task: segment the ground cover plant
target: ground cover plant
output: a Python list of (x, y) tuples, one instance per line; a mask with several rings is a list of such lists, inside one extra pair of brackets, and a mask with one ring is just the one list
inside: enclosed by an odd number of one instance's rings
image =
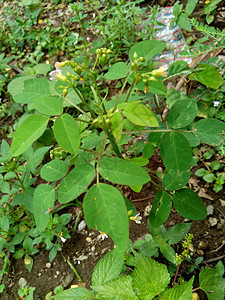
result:
[[(83, 3), (71, 3), (69, 8), (75, 14), (67, 21), (79, 24), (80, 33), (72, 43), (78, 49), (71, 57), (53, 65), (39, 62), (45, 51), (51, 51), (52, 47), (62, 47), (51, 40), (41, 46), (40, 55), (25, 57), (32, 64), (24, 67), (20, 74), (9, 80), (10, 58), (0, 57), (5, 64), (2, 68), (2, 92), (7, 101), (9, 96), (15, 108), (19, 108), (20, 115), (12, 125), (12, 130), (1, 142), (0, 172), (1, 208), (0, 226), (1, 230), (0, 249), (4, 262), (1, 277), (7, 272), (10, 264), (10, 256), (16, 259), (23, 258), (26, 267), (31, 273), (33, 265), (33, 256), (44, 249), (48, 250), (50, 263), (54, 260), (63, 243), (74, 234), (80, 215), (84, 216), (89, 228), (100, 231), (102, 236), (110, 235), (116, 248), (101, 260), (94, 271), (93, 278), (100, 276), (100, 268), (111, 277), (92, 281), (92, 288), (96, 293), (80, 288), (64, 291), (60, 297), (61, 288), (57, 289), (55, 299), (62, 297), (90, 297), (86, 299), (124, 299), (152, 299), (156, 297), (171, 299), (184, 293), (187, 300), (192, 297), (194, 277), (188, 282), (175, 286), (177, 274), (151, 258), (159, 256), (159, 251), (178, 270), (181, 263), (188, 255), (185, 249), (179, 260), (172, 246), (182, 240), (190, 229), (190, 223), (176, 225), (167, 231), (163, 225), (167, 220), (173, 208), (184, 218), (190, 220), (204, 220), (207, 216), (207, 210), (201, 198), (188, 185), (191, 175), (191, 169), (201, 161), (207, 169), (200, 168), (194, 173), (207, 182), (214, 182), (215, 193), (222, 191), (224, 165), (219, 161), (211, 161), (209, 166), (204, 160), (211, 159), (216, 151), (223, 151), (225, 142), (225, 124), (223, 120), (223, 101), (224, 81), (223, 66), (217, 61), (204, 62), (191, 69), (186, 62), (180, 61), (170, 65), (167, 73), (164, 67), (159, 68), (152, 58), (163, 52), (166, 47), (164, 42), (148, 38), (138, 42), (135, 35), (128, 41), (125, 37), (130, 35), (144, 10), (139, 8), (134, 2), (110, 1), (102, 7), (109, 13), (104, 15), (98, 8), (98, 1), (92, 2), (91, 6), (96, 13), (97, 34), (107, 24), (108, 30), (91, 46), (86, 36), (89, 26), (84, 11), (90, 1)], [(127, 188), (138, 193), (148, 182), (158, 188), (148, 219), (150, 237), (130, 247), (129, 232), (129, 221), (140, 222), (140, 217), (131, 201), (123, 193)], [(16, 55), (23, 50), (25, 45), (30, 43), (40, 30), (32, 25), (41, 24), (39, 14), (43, 13), (39, 1), (24, 1), (21, 5), (29, 22), (21, 27), (20, 7), (13, 24), (13, 31), (20, 32), (21, 48), (16, 50), (11, 46), (11, 52)], [(207, 295), (209, 299), (223, 299), (224, 294), (223, 265), (220, 261), (215, 269), (202, 269), (199, 275), (199, 286)], [(183, 13), (181, 6), (174, 6), (175, 21), (184, 18), (189, 21), (185, 28), (189, 30), (193, 23), (217, 39), (224, 34), (199, 25), (188, 18), (198, 2), (189, 0)], [(184, 75), (190, 81), (198, 82), (200, 89), (189, 94), (173, 88), (165, 89), (167, 81)], [(148, 282), (147, 273), (142, 267), (146, 263), (153, 272), (162, 272), (163, 282), (151, 293), (152, 287), (138, 287), (139, 279)], [(58, 40), (68, 46), (73, 34), (66, 31), (63, 25), (48, 33), (52, 37), (52, 31), (66, 38)], [(73, 206), (80, 209), (72, 231), (68, 230), (67, 226), (73, 214), (65, 212), (65, 208)], [(162, 169), (155, 171), (149, 165), (154, 152), (158, 154), (164, 164)], [(124, 262), (124, 252), (126, 265), (133, 268), (132, 274), (119, 276)], [(33, 297), (34, 288), (20, 290), (19, 297)], [(207, 147), (203, 157), (198, 157), (197, 148), (203, 142)], [(111, 26), (121, 18), (121, 27), (111, 33)], [(41, 43), (41, 33), (49, 31), (47, 27), (40, 32), (33, 54)], [(166, 290), (172, 276), (175, 276), (173, 287)], [(208, 52), (216, 49), (203, 46), (198, 49)], [(113, 94), (109, 88), (116, 85), (117, 93)], [(2, 117), (9, 117), (9, 112), (3, 112)], [(115, 296), (110, 293), (118, 285)], [(119, 289), (120, 285), (126, 286), (126, 290)], [(13, 40), (17, 47), (19, 41)]]

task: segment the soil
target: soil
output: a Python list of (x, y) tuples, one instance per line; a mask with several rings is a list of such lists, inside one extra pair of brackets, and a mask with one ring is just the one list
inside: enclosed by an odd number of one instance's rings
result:
[[(75, 232), (74, 236), (62, 245), (62, 251), (59, 252), (53, 262), (49, 264), (48, 251), (43, 251), (33, 256), (34, 262), (33, 268), (31, 273), (25, 268), (23, 259), (17, 260), (13, 259), (7, 276), (4, 276), (2, 282), (6, 287), (0, 299), (5, 300), (13, 300), (18, 298), (17, 292), (19, 287), (18, 281), (22, 278), (26, 279), (28, 287), (36, 287), (34, 295), (34, 300), (43, 300), (48, 293), (54, 290), (55, 287), (61, 284), (64, 288), (68, 288), (72, 285), (77, 284), (81, 286), (90, 287), (92, 273), (96, 264), (109, 250), (113, 248), (113, 241), (109, 238), (103, 240), (99, 239), (99, 232), (86, 228)], [(221, 259), (224, 263), (225, 235), (225, 196), (223, 191), (217, 194), (213, 192), (212, 187), (207, 185), (193, 174), (189, 183), (195, 191), (201, 195), (206, 207), (213, 206), (213, 211), (204, 221), (193, 221), (190, 233), (194, 234), (193, 245), (194, 247), (191, 253), (192, 261), (181, 265), (179, 276), (189, 277), (188, 270), (198, 256), (203, 256), (203, 260), (194, 273), (198, 274), (199, 269), (203, 266), (215, 267), (216, 263)], [(155, 195), (158, 190), (154, 185), (146, 184), (140, 193), (135, 193), (127, 187), (124, 189), (125, 196), (131, 200), (142, 217), (142, 224), (130, 223), (130, 238), (133, 242), (144, 237), (145, 233), (149, 233), (147, 225), (146, 207), (152, 204)], [(164, 225), (167, 229), (172, 226), (184, 222), (190, 222), (189, 220), (185, 220), (177, 213), (175, 209), (172, 209), (170, 216)], [(150, 160), (150, 166), (152, 170), (157, 170), (163, 164), (156, 152)], [(159, 4), (163, 6), (173, 5), (175, 1), (163, 1), (145, 1), (144, 5), (154, 5)], [(75, 267), (83, 282), (80, 282), (67, 262), (67, 260)], [(182, 250), (180, 244), (176, 244), (174, 249), (179, 254)], [(63, 213), (71, 212), (71, 208), (66, 208)], [(203, 292), (200, 295), (201, 299), (207, 299)], [(72, 231), (74, 224), (73, 220), (69, 225)], [(167, 262), (164, 258), (160, 257), (159, 262)], [(215, 222), (218, 222), (214, 225), (210, 224), (213, 217)]]

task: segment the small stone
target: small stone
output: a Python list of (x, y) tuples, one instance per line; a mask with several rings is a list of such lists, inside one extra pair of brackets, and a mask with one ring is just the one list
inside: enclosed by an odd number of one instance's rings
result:
[(92, 242), (92, 238), (88, 237), (87, 236), (86, 240), (89, 244), (90, 243)]
[(199, 256), (204, 256), (204, 251), (203, 250), (199, 250), (198, 248), (197, 253)]
[(21, 277), (18, 282), (19, 285), (21, 289), (24, 289), (27, 285), (27, 280), (25, 278)]
[(88, 256), (84, 255), (81, 255), (76, 259), (80, 261), (87, 260), (88, 258)]
[(54, 278), (57, 278), (57, 275), (54, 275)]
[(146, 206), (146, 207), (144, 211), (144, 216), (146, 216), (144, 217), (149, 216), (152, 206), (153, 205), (150, 205)]
[(43, 274), (40, 273), (38, 273), (38, 277), (39, 277)]
[(198, 249), (205, 249), (209, 246), (208, 245), (206, 242), (202, 241), (200, 241), (198, 245)]
[(46, 267), (49, 268), (51, 267), (51, 263), (49, 261), (47, 264), (46, 262)]
[(222, 224), (220, 223), (217, 224), (217, 228), (218, 230), (222, 229)]
[(95, 250), (95, 246), (92, 246), (91, 249), (92, 252), (96, 251)]
[(225, 200), (219, 199), (219, 200), (221, 204), (221, 206), (225, 207)]
[(210, 217), (208, 221), (209, 221), (210, 226), (212, 226), (212, 227), (216, 225), (218, 222), (218, 220), (216, 218)]
[(207, 206), (207, 215), (212, 215), (214, 210), (214, 207), (212, 205), (208, 205), (210, 206)]
[(80, 231), (84, 230), (86, 226), (86, 222), (83, 220), (79, 223), (78, 227), (78, 231)]
[(61, 273), (58, 271), (56, 271), (56, 275), (59, 275)]
[(73, 281), (74, 277), (74, 275), (72, 274), (68, 274), (65, 278), (62, 284), (63, 287), (65, 288)]

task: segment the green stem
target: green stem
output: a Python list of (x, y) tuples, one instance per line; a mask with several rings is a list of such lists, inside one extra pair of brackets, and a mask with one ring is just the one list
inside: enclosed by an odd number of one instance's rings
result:
[(25, 193), (26, 190), (24, 185), (23, 184), (23, 183), (17, 172), (15, 172), (17, 178), (24, 193)]
[(94, 119), (90, 116), (78, 106), (69, 100), (65, 98), (64, 97), (65, 100), (77, 109), (83, 114), (87, 117), (92, 121), (94, 121)]
[(75, 274), (80, 282), (84, 282), (83, 281), (81, 277), (75, 268), (69, 260), (67, 260), (64, 256), (64, 258), (67, 262), (68, 264)]
[(76, 93), (83, 103), (87, 108), (90, 112), (93, 118), (96, 118), (96, 114), (95, 113), (86, 102), (79, 90), (74, 86), (73, 87), (73, 88), (75, 92)]
[(98, 157), (96, 169), (97, 173), (97, 186), (99, 183), (99, 164), (102, 154), (105, 142), (107, 135), (106, 133), (105, 133), (103, 138), (100, 150)]
[(114, 110), (115, 110), (118, 104), (124, 90), (128, 81), (129, 76), (133, 73), (131, 71), (126, 78), (123, 85), (117, 98), (116, 102), (114, 106)]
[(136, 81), (135, 75), (129, 90), (127, 94), (127, 96), (125, 102), (127, 102), (132, 91)]

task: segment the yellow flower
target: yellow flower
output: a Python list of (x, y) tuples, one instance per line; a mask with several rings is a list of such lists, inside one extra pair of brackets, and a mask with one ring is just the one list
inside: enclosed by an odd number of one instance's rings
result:
[(206, 4), (210, 3), (210, 0), (206, 0), (208, 1), (205, 1), (205, 5)]
[(166, 77), (167, 75), (167, 73), (164, 67), (160, 67), (159, 69), (154, 70), (151, 72), (154, 77)]

